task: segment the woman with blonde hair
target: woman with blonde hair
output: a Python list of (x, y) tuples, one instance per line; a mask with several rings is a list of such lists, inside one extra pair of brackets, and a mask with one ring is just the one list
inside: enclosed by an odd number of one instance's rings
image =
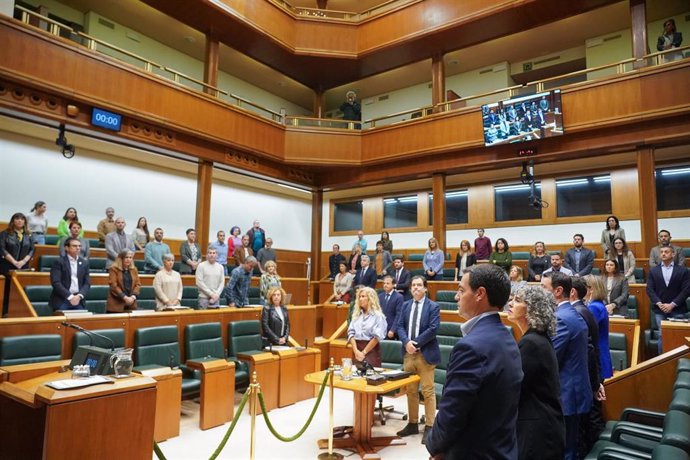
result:
[(455, 268), (455, 273), (454, 280), (459, 281), (464, 270), (469, 267), (476, 264), (476, 256), (471, 250), (470, 242), (467, 240), (462, 240), (460, 244), (460, 249), (456, 257)]
[(263, 335), (267, 342), (273, 345), (287, 345), (290, 333), (290, 327), (288, 311), (284, 304), (286, 296), (285, 292), (280, 286), (270, 288), (267, 293), (266, 303), (262, 311), (262, 327)]
[(357, 292), (351, 320), (347, 333), (348, 343), (352, 346), (355, 363), (366, 362), (372, 366), (381, 367), (381, 359), (380, 342), (385, 338), (387, 330), (386, 318), (381, 309), (376, 291), (369, 287), (361, 287)]
[(550, 255), (548, 253), (546, 249), (545, 243), (541, 241), (537, 241), (534, 246), (534, 251), (530, 254), (528, 262), (528, 281), (540, 281), (542, 273), (546, 270), (551, 267)]
[(262, 304), (269, 304), (270, 296), (269, 291), (273, 288), (281, 288), (281, 277), (277, 273), (277, 266), (276, 262), (270, 260), (266, 262), (264, 268), (265, 270), (260, 279), (260, 296)]
[(441, 281), (443, 278), (443, 268), (445, 255), (439, 247), (437, 239), (432, 237), (428, 241), (428, 248), (424, 255), (422, 263), (427, 281)]
[(613, 369), (609, 347), (609, 315), (604, 303), (607, 296), (607, 289), (601, 276), (587, 275), (584, 279), (587, 286), (587, 290), (586, 299), (588, 308), (592, 313), (597, 323), (599, 333), (598, 342), (600, 355), (601, 375), (602, 378), (610, 378), (613, 374)]

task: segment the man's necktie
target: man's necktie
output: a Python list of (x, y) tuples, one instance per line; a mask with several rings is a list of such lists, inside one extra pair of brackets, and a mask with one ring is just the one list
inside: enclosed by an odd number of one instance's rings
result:
[(418, 314), (418, 306), (419, 302), (415, 300), (414, 305), (414, 309), (412, 318), (411, 329), (410, 340), (414, 340), (416, 338), (416, 334)]

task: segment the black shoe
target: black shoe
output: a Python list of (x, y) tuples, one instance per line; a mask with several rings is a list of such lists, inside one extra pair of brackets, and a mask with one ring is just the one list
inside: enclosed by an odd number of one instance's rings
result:
[(417, 434), (419, 433), (418, 424), (408, 423), (404, 428), (396, 433), (398, 437), (404, 437)]
[(426, 444), (428, 436), (431, 430), (431, 427), (427, 426), (425, 426), (422, 437), (421, 444)]

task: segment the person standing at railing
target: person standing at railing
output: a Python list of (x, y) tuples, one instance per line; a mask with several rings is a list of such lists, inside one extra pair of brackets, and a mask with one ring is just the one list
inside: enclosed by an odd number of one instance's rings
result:
[[(671, 49), (680, 47), (682, 42), (682, 34), (676, 31), (675, 19), (671, 18), (664, 22), (663, 28), (664, 28), (662, 35), (658, 37), (657, 46), (657, 51), (665, 51)], [(683, 59), (683, 52), (676, 52), (674, 53), (666, 53), (664, 56), (664, 62), (674, 61), (679, 59)]]
[[(360, 103), (356, 101), (357, 94), (353, 91), (348, 91), (346, 94), (346, 100), (341, 105), (339, 109), (343, 114), (343, 119), (346, 120), (357, 121), (361, 121), (361, 107)], [(357, 124), (357, 128), (360, 128), (359, 124)]]

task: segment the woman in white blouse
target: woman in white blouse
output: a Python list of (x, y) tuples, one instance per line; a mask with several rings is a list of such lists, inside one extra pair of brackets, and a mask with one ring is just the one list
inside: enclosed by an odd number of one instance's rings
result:
[(45, 202), (41, 201), (37, 201), (34, 206), (30, 211), (31, 213), (26, 216), (27, 220), (27, 226), (34, 244), (45, 244), (45, 234), (47, 233), (48, 225), (48, 221), (45, 215), (47, 207)]
[(183, 287), (180, 274), (172, 269), (175, 261), (173, 254), (164, 254), (162, 258), (163, 260), (163, 268), (157, 272), (154, 278), (153, 284), (156, 300), (156, 310), (161, 310), (167, 307), (174, 306), (180, 306), (182, 297)]
[(131, 235), (137, 249), (143, 251), (147, 243), (151, 240), (146, 217), (140, 217), (137, 222), (136, 228), (133, 230)]

